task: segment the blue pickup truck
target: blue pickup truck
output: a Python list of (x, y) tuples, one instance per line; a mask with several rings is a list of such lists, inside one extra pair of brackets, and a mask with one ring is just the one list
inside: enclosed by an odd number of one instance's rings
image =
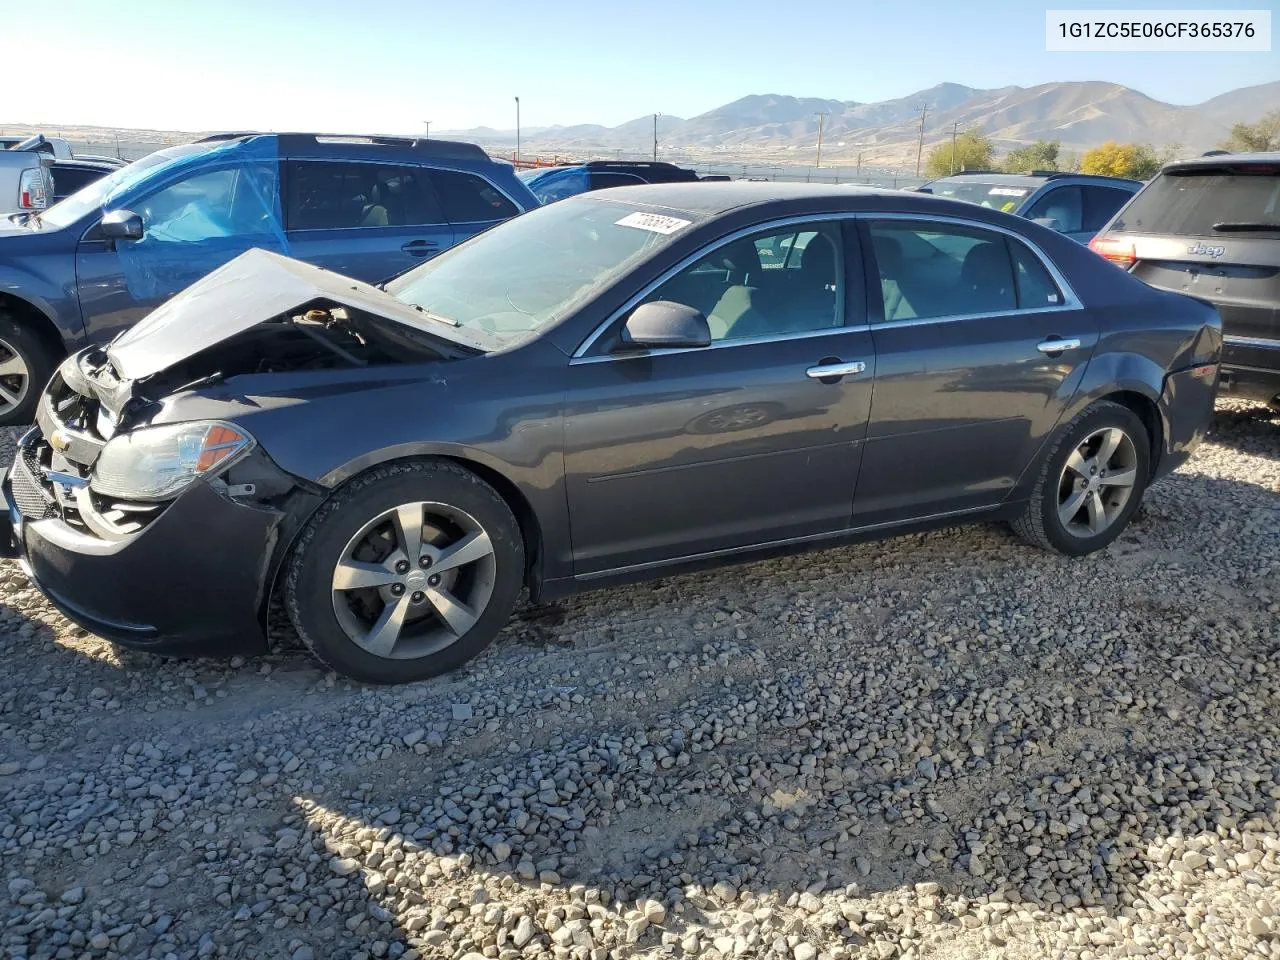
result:
[(509, 164), (495, 161), (474, 144), (422, 139), (326, 135), (229, 133), (158, 151), (107, 176), (40, 213), (0, 220), (0, 426), (30, 423), (40, 391), (61, 358), (78, 347), (107, 340), (210, 271), (253, 246), (273, 250), (371, 283), (386, 279), (503, 220), (539, 205)]

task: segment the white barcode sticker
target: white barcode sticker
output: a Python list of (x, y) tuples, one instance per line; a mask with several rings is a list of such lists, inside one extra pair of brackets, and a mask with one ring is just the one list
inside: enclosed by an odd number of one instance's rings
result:
[(636, 212), (617, 220), (615, 224), (649, 231), (666, 235), (672, 234), (689, 225), (691, 221), (664, 215)]

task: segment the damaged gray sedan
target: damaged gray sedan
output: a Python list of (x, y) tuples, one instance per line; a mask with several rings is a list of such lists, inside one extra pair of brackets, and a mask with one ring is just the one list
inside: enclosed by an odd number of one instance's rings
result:
[(1028, 542), (1075, 556), (1105, 547), (1127, 526), (1147, 485), (1187, 460), (1209, 423), (1222, 338), (1217, 312), (1201, 301), (1151, 289), (1073, 242), (1025, 220), (918, 194), (767, 184), (676, 184), (597, 192), (545, 207), (496, 227), (378, 288), (264, 251), (250, 251), (196, 283), (115, 340), (68, 357), (50, 382), (3, 485), (13, 534), (0, 536), (43, 592), (70, 618), (112, 641), (165, 654), (243, 654), (264, 650), (267, 607), (277, 595), (310, 651), (341, 674), (377, 683), (416, 680), (459, 666), (493, 641), (525, 587), (536, 600), (694, 565), (980, 519), (1005, 519)]

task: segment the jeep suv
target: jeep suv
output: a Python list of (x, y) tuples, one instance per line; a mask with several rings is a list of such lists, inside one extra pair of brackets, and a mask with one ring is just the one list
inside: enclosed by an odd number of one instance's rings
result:
[(1215, 305), (1223, 318), (1224, 348), (1219, 392), (1276, 405), (1280, 402), (1280, 154), (1214, 154), (1169, 164), (1108, 223), (1089, 246), (1152, 286), (1198, 297)]
[(19, 220), (0, 220), (0, 426), (31, 422), (38, 396), (59, 360), (70, 350), (109, 339), (212, 270), (252, 247), (274, 250), (368, 282), (382, 281), (499, 222), (539, 205), (508, 164), (494, 161), (476, 145), (451, 141), (307, 134), (228, 133), (161, 150), (103, 177), (55, 205)]
[(694, 182), (701, 180), (695, 171), (666, 162), (642, 162), (597, 160), (583, 164), (538, 168), (523, 171), (518, 175), (543, 204), (552, 202), (589, 191), (647, 183)]
[(1029, 174), (1006, 174), (976, 171), (954, 175), (926, 183), (916, 190), (939, 196), (967, 201), (1030, 219), (1086, 244), (1094, 235), (1143, 185), (1140, 181), (1122, 178), (1040, 170)]

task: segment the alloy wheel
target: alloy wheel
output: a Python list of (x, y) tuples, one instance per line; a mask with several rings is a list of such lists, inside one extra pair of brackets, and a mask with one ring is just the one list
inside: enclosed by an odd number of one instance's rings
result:
[(1098, 536), (1108, 529), (1123, 513), (1132, 495), (1137, 476), (1138, 455), (1132, 439), (1122, 428), (1105, 427), (1091, 433), (1072, 451), (1063, 468), (1058, 485), (1058, 514), (1064, 529), (1073, 536), (1083, 538)]
[(428, 656), (446, 648), (467, 633), (484, 612), (494, 591), (496, 568), (495, 549), (487, 531), (473, 516), (455, 507), (435, 502), (412, 502), (385, 511), (366, 523), (345, 545), (332, 574), (332, 604), (338, 622), (355, 645), (376, 656), (391, 659), (412, 659)]
[(6, 341), (0, 339), (0, 417), (22, 404), (30, 387), (31, 379), (27, 365), (19, 352)]

